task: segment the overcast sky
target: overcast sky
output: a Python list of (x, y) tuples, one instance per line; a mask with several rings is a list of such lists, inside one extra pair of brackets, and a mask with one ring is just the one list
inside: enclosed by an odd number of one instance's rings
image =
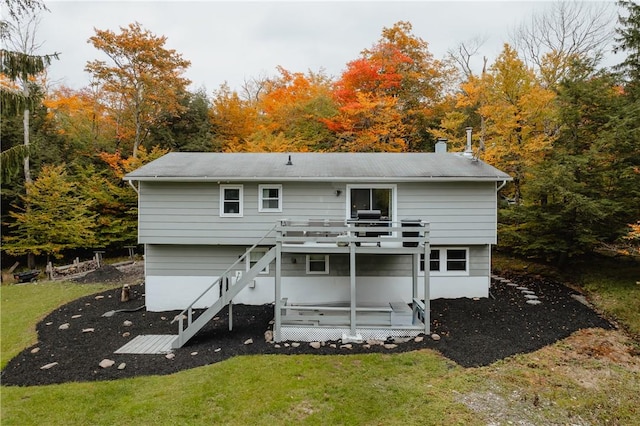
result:
[(87, 40), (95, 33), (94, 28), (119, 32), (119, 28), (136, 21), (156, 35), (167, 36), (166, 48), (174, 49), (192, 63), (185, 76), (192, 81), (192, 89), (205, 87), (209, 93), (227, 81), (232, 89), (238, 89), (245, 79), (275, 74), (278, 64), (293, 72), (324, 69), (330, 76), (339, 76), (348, 62), (357, 59), (362, 50), (370, 47), (380, 39), (382, 29), (402, 20), (411, 22), (414, 34), (428, 42), (431, 51), (437, 59), (444, 57), (446, 51), (474, 37), (486, 37), (482, 52), (492, 62), (499, 53), (513, 27), (550, 4), (544, 1), (413, 1), (409, 2), (389, 1), (324, 2), (244, 1), (48, 1), (49, 13), (43, 13), (36, 37), (43, 43), (39, 53), (61, 52), (60, 60), (54, 62), (49, 71), (50, 81), (55, 84), (63, 84), (77, 89), (89, 85), (89, 74), (83, 70), (88, 60), (105, 59)]

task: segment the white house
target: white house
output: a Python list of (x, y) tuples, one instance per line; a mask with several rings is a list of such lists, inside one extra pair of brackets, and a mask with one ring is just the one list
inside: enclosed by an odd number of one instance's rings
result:
[[(146, 304), (149, 311), (188, 309), (187, 333), (181, 323), (181, 340), (175, 344), (179, 347), (229, 302), (250, 304), (275, 303), (275, 340), (323, 340), (344, 337), (380, 338), (429, 332), (429, 299), (489, 296), (491, 245), (496, 244), (497, 218), (497, 192), (511, 177), (467, 154), (441, 153), (170, 153), (124, 176), (139, 192), (139, 243), (145, 244)], [(190, 317), (193, 309), (209, 307), (197, 320)]]

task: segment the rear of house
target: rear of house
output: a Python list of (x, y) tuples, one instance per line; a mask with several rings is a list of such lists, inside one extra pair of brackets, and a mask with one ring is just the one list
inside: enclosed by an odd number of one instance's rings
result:
[[(511, 177), (479, 160), (452, 153), (233, 153), (171, 153), (127, 175), (125, 179), (137, 183), (139, 194), (139, 243), (145, 244), (146, 308), (154, 312), (188, 307), (214, 281), (226, 274), (233, 283), (278, 244), (277, 258), (261, 269), (246, 287), (233, 296), (233, 303), (261, 304), (338, 305), (345, 303), (365, 307), (428, 298), (487, 297), (490, 283), (491, 245), (496, 244), (497, 189)], [(367, 214), (371, 225), (382, 226), (373, 240), (354, 244), (351, 236), (367, 235), (355, 231)], [(198, 300), (194, 307), (211, 306), (221, 294), (211, 292)], [(421, 236), (422, 240), (402, 241), (403, 236)], [(429, 286), (416, 286), (416, 277), (424, 282)], [(340, 245), (341, 236), (350, 240)]]

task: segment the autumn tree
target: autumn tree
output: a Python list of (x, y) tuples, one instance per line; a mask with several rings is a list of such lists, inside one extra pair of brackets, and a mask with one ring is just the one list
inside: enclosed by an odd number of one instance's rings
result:
[[(335, 131), (347, 128), (347, 133), (337, 135), (340, 140), (353, 140), (351, 146), (360, 150), (374, 150), (379, 149), (389, 142), (389, 150), (421, 150), (430, 138), (427, 129), (436, 116), (435, 111), (437, 106), (443, 99), (455, 70), (446, 63), (434, 59), (428, 48), (428, 43), (411, 33), (413, 27), (407, 22), (398, 22), (392, 28), (383, 28), (382, 37), (372, 48), (364, 50), (359, 58), (349, 63), (335, 86), (335, 96), (340, 107), (340, 114), (326, 124)], [(375, 132), (381, 132), (379, 143), (372, 144)], [(375, 120), (378, 114), (384, 115), (383, 120)]]
[(22, 197), (24, 203), (28, 208), (14, 206), (14, 210), (10, 214), (16, 221), (9, 226), (13, 229), (10, 235), (3, 236), (3, 250), (12, 255), (20, 255), (28, 253), (52, 255), (56, 257), (60, 257), (64, 250), (91, 247), (95, 242), (95, 217), (90, 214), (90, 208), (93, 202), (77, 195), (78, 189), (75, 183), (70, 179), (63, 165), (43, 167), (37, 179), (27, 184), (28, 190)]
[(223, 84), (214, 92), (210, 112), (210, 118), (213, 129), (215, 144), (221, 147), (221, 150), (236, 150), (251, 134), (257, 130), (258, 112), (255, 101), (241, 98), (237, 92), (233, 91), (227, 84)]
[[(118, 34), (108, 30), (95, 30), (95, 35), (88, 39), (94, 47), (108, 56), (111, 62), (96, 60), (88, 62), (85, 68), (110, 96), (107, 100), (117, 125), (121, 127), (117, 137), (132, 144), (132, 155), (136, 158), (140, 146), (148, 136), (151, 128), (171, 116), (179, 114), (183, 109), (180, 103), (180, 95), (185, 92), (190, 81), (181, 76), (191, 63), (174, 50), (165, 48), (166, 36), (158, 37), (142, 27), (139, 23), (133, 23), (126, 27), (121, 27)], [(128, 141), (127, 130), (132, 133), (132, 140)]]
[(541, 162), (551, 149), (557, 128), (554, 103), (555, 94), (540, 83), (532, 69), (527, 67), (512, 47), (506, 44), (501, 54), (484, 75), (470, 79), (461, 86), (463, 90), (458, 97), (458, 106), (462, 108), (471, 106), (476, 107), (478, 114), (484, 118), (486, 125), (484, 160), (509, 173), (514, 179), (513, 190), (515, 199), (519, 202), (522, 196), (522, 188), (525, 183), (530, 168)]

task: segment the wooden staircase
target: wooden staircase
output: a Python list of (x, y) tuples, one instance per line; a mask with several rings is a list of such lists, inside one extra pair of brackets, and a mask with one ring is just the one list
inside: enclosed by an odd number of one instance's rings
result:
[[(276, 247), (272, 248), (258, 261), (249, 270), (245, 272), (237, 279), (231, 275), (233, 268), (244, 260), (256, 246), (255, 245), (240, 258), (230, 267), (196, 299), (172, 321), (172, 323), (178, 321), (179, 325), (178, 337), (172, 343), (172, 348), (180, 348), (199, 331), (226, 306), (231, 303), (234, 297), (257, 277), (259, 273), (267, 267), (276, 258)], [(219, 291), (219, 297), (217, 301), (193, 319), (193, 306), (203, 297), (217, 287)], [(232, 323), (230, 317), (230, 329)]]

